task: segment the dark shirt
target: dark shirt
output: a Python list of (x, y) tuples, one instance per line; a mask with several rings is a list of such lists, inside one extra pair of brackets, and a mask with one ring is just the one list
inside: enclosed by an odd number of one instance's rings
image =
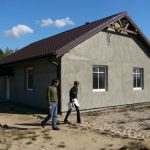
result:
[(70, 90), (70, 94), (69, 92), (70, 96), (70, 102), (74, 102), (72, 100), (75, 98), (77, 98), (78, 90), (78, 88), (74, 87), (73, 86)]

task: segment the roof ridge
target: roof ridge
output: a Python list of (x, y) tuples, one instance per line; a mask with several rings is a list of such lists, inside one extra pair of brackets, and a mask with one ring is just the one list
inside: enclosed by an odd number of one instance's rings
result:
[[(105, 28), (110, 24), (116, 21), (125, 17), (130, 20), (130, 18), (125, 10), (122, 12), (118, 13), (89, 23), (88, 24), (84, 24), (69, 30), (59, 33), (49, 37), (45, 38), (42, 39), (32, 43), (24, 47), (15, 53), (7, 57), (0, 61), (0, 65), (8, 64), (26, 60), (28, 59), (42, 57), (48, 56), (51, 54), (55, 53), (57, 58), (61, 56), (74, 47), (99, 32)], [(144, 36), (144, 33), (142, 36), (142, 32), (139, 32), (141, 39), (146, 40), (144, 41), (148, 44), (149, 43)], [(129, 22), (133, 23), (132, 20)], [(134, 23), (133, 25), (135, 27)], [(150, 45), (150, 44), (148, 45), (149, 47)]]
[(126, 13), (128, 12), (124, 11), (113, 15), (102, 18), (91, 22), (88, 23), (90, 24), (84, 24), (81, 25), (71, 29), (58, 33), (48, 37), (42, 39), (31, 43), (28, 45), (20, 49), (20, 50), (28, 46), (36, 43), (41, 41), (46, 40), (50, 38), (58, 36), (71, 31), (74, 30), (76, 30), (77, 29), (88, 25), (91, 24), (93, 24), (102, 20), (109, 19), (107, 18), (112, 18), (121, 14), (128, 14)]

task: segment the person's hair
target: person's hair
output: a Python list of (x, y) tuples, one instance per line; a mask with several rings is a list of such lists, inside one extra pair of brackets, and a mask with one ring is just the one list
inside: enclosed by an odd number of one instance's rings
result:
[(52, 85), (56, 83), (59, 83), (59, 80), (57, 79), (53, 79), (52, 81)]
[(81, 83), (78, 81), (74, 81), (74, 85), (79, 85)]

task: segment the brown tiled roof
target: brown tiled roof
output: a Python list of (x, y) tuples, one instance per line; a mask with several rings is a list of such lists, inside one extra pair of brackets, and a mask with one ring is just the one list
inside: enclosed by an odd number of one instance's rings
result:
[(0, 62), (1, 66), (3, 64), (7, 64), (16, 62), (29, 59), (41, 57), (50, 55), (51, 54), (55, 54), (57, 58), (59, 57), (68, 51), (72, 48), (79, 44), (88, 38), (92, 36), (108, 26), (109, 24), (122, 18), (126, 16), (127, 18), (128, 16), (126, 12), (122, 12), (122, 13), (117, 14), (98, 20), (94, 22), (88, 23), (79, 27), (75, 28), (59, 34), (49, 37), (39, 41), (33, 43), (21, 49), (15, 53), (7, 57)]

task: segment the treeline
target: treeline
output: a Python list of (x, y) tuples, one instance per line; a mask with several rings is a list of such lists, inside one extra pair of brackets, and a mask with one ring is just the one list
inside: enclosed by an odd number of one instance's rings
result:
[(0, 59), (2, 59), (17, 51), (17, 49), (15, 50), (8, 48), (7, 48), (4, 50), (0, 49)]

